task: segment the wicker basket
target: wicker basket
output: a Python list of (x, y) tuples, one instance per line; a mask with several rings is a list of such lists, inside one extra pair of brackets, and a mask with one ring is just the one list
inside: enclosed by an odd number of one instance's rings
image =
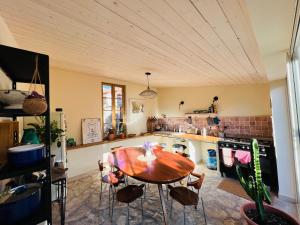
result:
[(48, 106), (46, 100), (41, 98), (26, 98), (23, 103), (23, 111), (28, 114), (30, 115), (34, 115), (35, 116), (43, 114), (45, 112), (46, 112)]

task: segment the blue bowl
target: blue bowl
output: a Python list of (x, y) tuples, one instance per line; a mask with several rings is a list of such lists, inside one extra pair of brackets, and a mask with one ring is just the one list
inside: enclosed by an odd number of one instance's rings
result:
[(45, 158), (45, 148), (43, 144), (33, 144), (29, 145), (24, 145), (8, 149), (8, 162), (12, 165), (16, 167), (21, 167), (31, 165), (36, 163), (39, 162)]
[(37, 183), (30, 183), (32, 184), (27, 184), (16, 187), (10, 190), (6, 195), (9, 198), (3, 202), (0, 202), (0, 218), (1, 224), (6, 225), (11, 225), (21, 221), (36, 212), (40, 205), (41, 201), (41, 184)]

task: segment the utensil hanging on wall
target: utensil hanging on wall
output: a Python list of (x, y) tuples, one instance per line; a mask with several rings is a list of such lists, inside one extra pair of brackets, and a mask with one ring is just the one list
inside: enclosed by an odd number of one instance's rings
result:
[[(23, 111), (28, 114), (33, 115), (40, 115), (47, 111), (48, 106), (47, 102), (45, 98), (45, 91), (41, 82), (38, 66), (38, 55), (36, 55), (35, 60), (35, 68), (34, 72), (29, 88), (30, 95), (28, 95), (25, 99), (23, 103)], [(43, 95), (42, 95), (37, 92), (37, 87), (39, 86), (41, 90)]]

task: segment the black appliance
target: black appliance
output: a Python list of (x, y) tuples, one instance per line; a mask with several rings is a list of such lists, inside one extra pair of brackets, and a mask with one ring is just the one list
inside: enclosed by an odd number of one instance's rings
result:
[[(262, 174), (263, 182), (268, 186), (269, 186), (272, 192), (278, 193), (278, 181), (276, 159), (275, 150), (274, 145), (272, 140), (268, 139), (258, 139), (259, 149)], [(218, 142), (219, 160), (219, 164), (220, 172), (222, 177), (224, 176), (233, 178), (238, 179), (236, 172), (235, 165), (238, 164), (242, 167), (242, 172), (247, 174), (247, 165), (241, 165), (235, 157), (234, 165), (231, 167), (224, 166), (222, 150), (224, 147), (233, 149), (233, 151), (238, 150), (250, 151), (251, 143), (251, 138), (239, 138), (235, 137), (233, 138), (227, 138), (223, 140)]]

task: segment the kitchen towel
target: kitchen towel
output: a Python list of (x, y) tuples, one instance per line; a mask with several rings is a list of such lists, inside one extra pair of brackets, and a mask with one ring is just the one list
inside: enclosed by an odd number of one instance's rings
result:
[(231, 148), (222, 148), (222, 153), (224, 165), (228, 167), (232, 167), (233, 163), (234, 163), (234, 159), (233, 152)]
[(237, 158), (240, 163), (245, 164), (249, 164), (247, 163), (251, 162), (251, 155), (249, 151), (237, 150), (235, 154), (235, 158)]

